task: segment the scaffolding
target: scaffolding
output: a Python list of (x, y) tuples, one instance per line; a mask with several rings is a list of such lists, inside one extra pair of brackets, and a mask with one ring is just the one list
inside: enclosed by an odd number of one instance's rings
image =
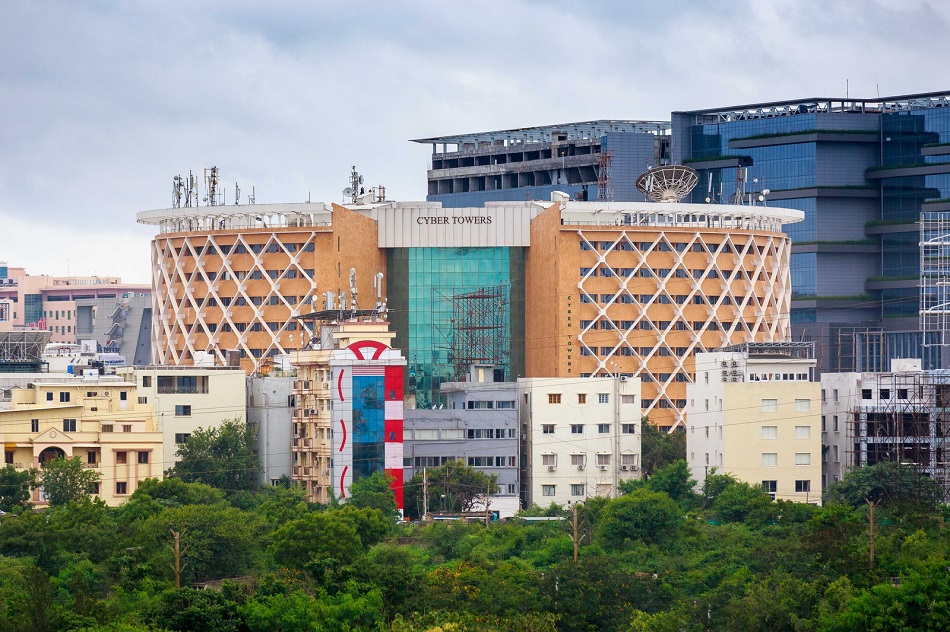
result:
[(947, 332), (950, 327), (950, 212), (922, 212), (920, 218), (920, 327), (924, 334), (924, 346), (935, 345), (945, 347), (950, 344)]
[(604, 201), (613, 201), (613, 190), (611, 176), (611, 165), (613, 157), (612, 151), (608, 150), (600, 153), (597, 160), (598, 168), (598, 191), (597, 200)]
[(911, 466), (920, 475), (932, 478), (943, 488), (945, 498), (950, 490), (950, 455), (947, 451), (947, 438), (950, 433), (950, 371), (914, 371), (910, 372), (865, 374), (860, 384), (860, 405), (854, 407), (848, 423), (847, 463), (853, 467), (863, 467), (888, 462)]
[(456, 381), (463, 381), (470, 366), (477, 364), (491, 364), (508, 374), (510, 350), (508, 328), (508, 298), (507, 287), (502, 284), (464, 293), (454, 293), (452, 298), (453, 312), (451, 345)]

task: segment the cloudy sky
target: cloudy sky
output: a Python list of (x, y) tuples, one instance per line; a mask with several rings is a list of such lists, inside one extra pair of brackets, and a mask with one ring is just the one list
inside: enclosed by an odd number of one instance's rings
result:
[(950, 27), (950, 3), (945, 0), (815, 1), (742, 0), (585, 2), (516, 0), (472, 2), (199, 1), (141, 0), (135, 2), (2, 0), (0, 16), (0, 258), (31, 273), (120, 275), (132, 282), (148, 283), (150, 227), (136, 224), (135, 212), (170, 206), (172, 176), (218, 165), (231, 202), (235, 180), (245, 193), (255, 186), (258, 202), (339, 201), (352, 164), (372, 183), (384, 183), (390, 199), (424, 199), (430, 147), (407, 142), (410, 138), (603, 118), (666, 120), (671, 111), (813, 96), (858, 97), (950, 90), (946, 56), (938, 51)]

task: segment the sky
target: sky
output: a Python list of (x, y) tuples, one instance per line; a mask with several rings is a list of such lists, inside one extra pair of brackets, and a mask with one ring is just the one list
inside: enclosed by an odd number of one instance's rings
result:
[(938, 49), (950, 27), (950, 3), (945, 0), (703, 0), (589, 2), (516, 0), (384, 2), (289, 0), (272, 2), (141, 0), (135, 2), (2, 0), (0, 16), (0, 259), (31, 274), (120, 276), (127, 282), (150, 283), (150, 227), (136, 223), (136, 212), (171, 207), (172, 177), (217, 165), (231, 204), (236, 181), (245, 195), (254, 187), (257, 203), (320, 201), (340, 202), (353, 164), (371, 185), (385, 184), (388, 199), (424, 200), (431, 147), (409, 142), (413, 138), (607, 118), (668, 121), (671, 111), (810, 97), (870, 97), (950, 90), (950, 68)]

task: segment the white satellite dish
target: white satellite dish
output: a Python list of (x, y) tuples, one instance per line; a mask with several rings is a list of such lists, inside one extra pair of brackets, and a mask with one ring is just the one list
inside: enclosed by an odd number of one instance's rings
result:
[(346, 196), (350, 196), (354, 193), (353, 192), (352, 188), (348, 187), (343, 190), (343, 195)]
[(364, 182), (364, 178), (361, 174), (358, 179), (359, 184), (361, 184), (361, 186)]

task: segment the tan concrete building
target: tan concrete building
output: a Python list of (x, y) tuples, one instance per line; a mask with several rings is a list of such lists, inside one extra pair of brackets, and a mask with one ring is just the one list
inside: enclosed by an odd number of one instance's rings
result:
[(226, 419), (246, 420), (246, 377), (243, 370), (227, 367), (163, 366), (123, 367), (117, 369), (117, 375), (137, 386), (137, 401), (144, 406), (149, 406), (154, 413), (156, 430), (162, 434), (164, 464), (159, 470), (160, 474), (174, 465), (177, 460), (176, 454), (178, 445), (186, 441), (196, 429), (217, 427)]
[(761, 485), (773, 498), (820, 504), (822, 491), (821, 394), (821, 384), (816, 380), (813, 343), (747, 343), (696, 355), (696, 380), (687, 387), (687, 459), (693, 477), (700, 487), (712, 468), (753, 485)]
[[(54, 377), (37, 379), (30, 388), (13, 390), (10, 409), (0, 411), (0, 440), (4, 445), (5, 463), (14, 465), (18, 469), (38, 468), (47, 461), (55, 458), (79, 456), (87, 468), (92, 468), (101, 475), (97, 495), (109, 505), (121, 505), (135, 490), (141, 480), (163, 476), (164, 452), (162, 434), (156, 427), (151, 406), (140, 401), (136, 383), (103, 376), (91, 379)], [(34, 503), (41, 506), (46, 503), (41, 490), (36, 490), (33, 499)]]

